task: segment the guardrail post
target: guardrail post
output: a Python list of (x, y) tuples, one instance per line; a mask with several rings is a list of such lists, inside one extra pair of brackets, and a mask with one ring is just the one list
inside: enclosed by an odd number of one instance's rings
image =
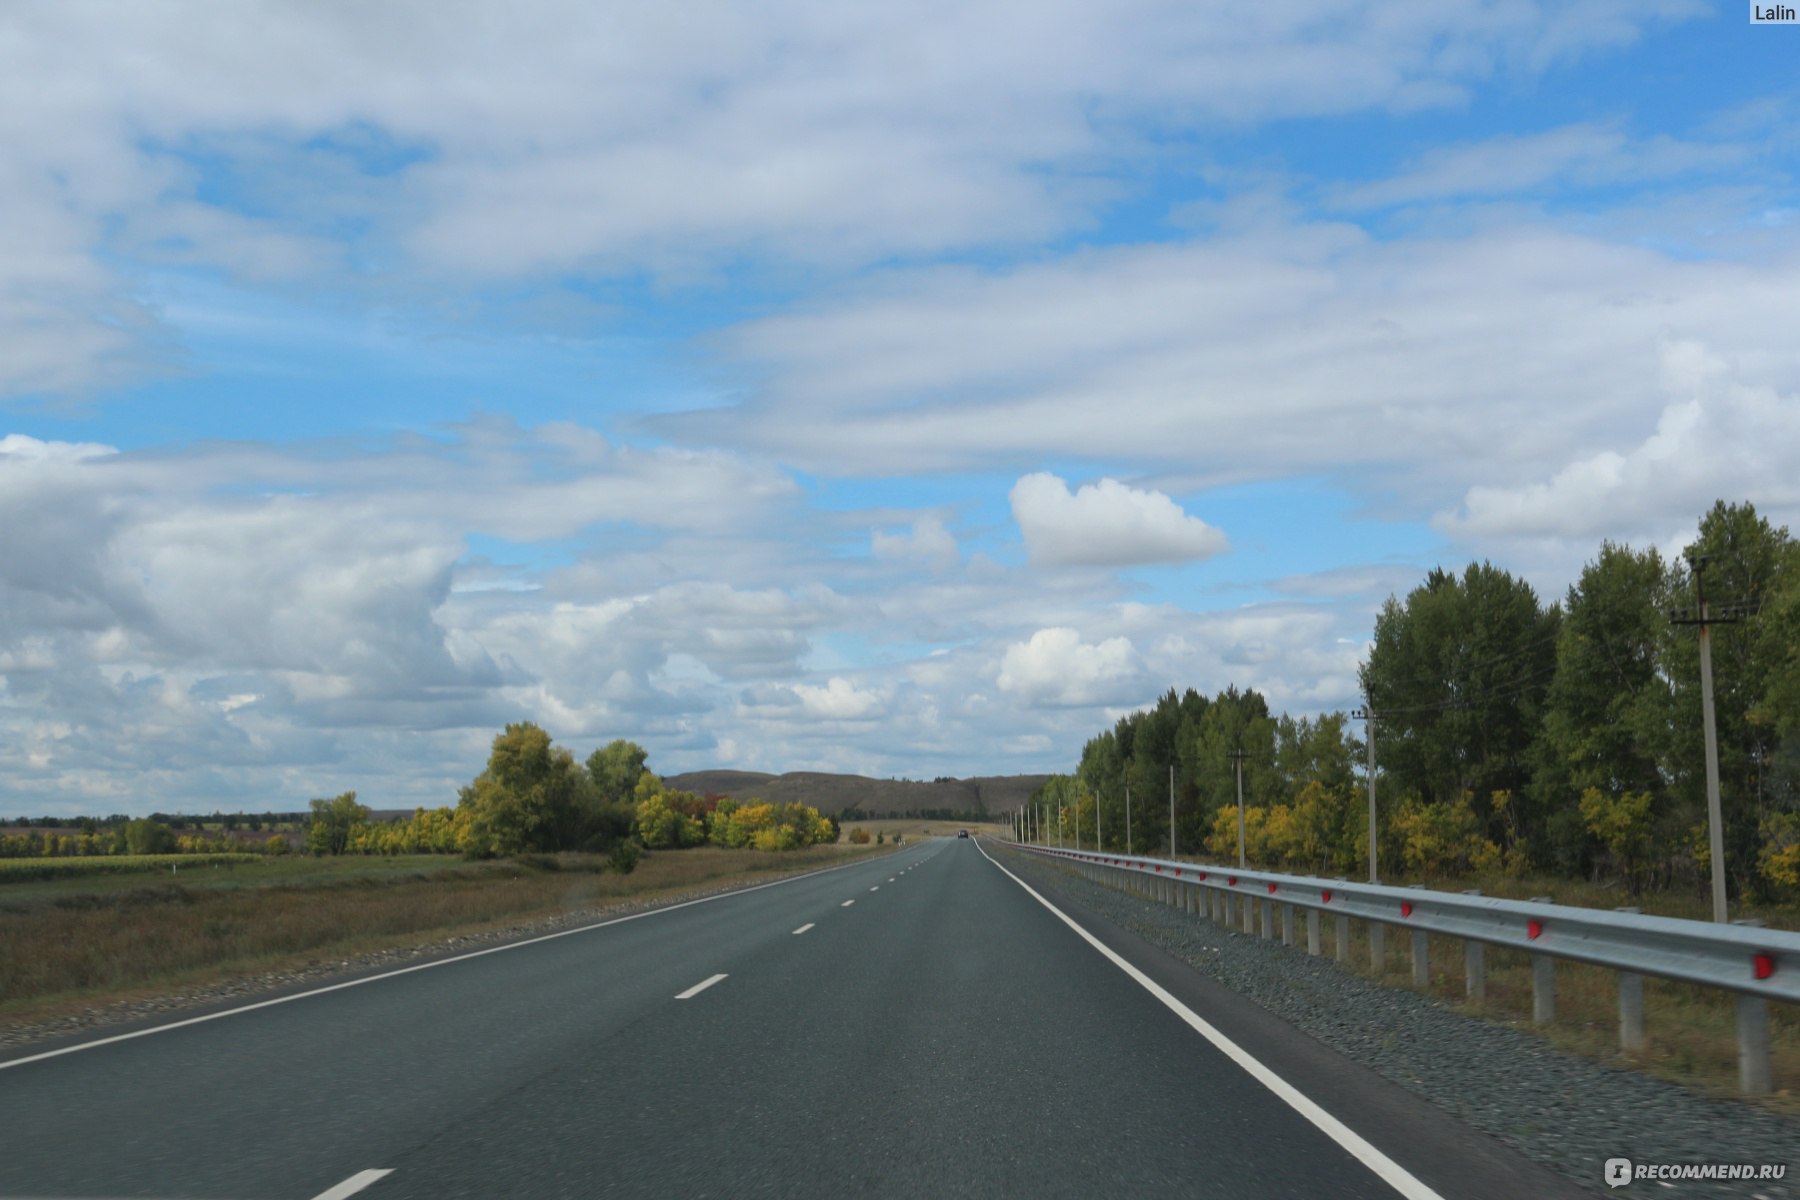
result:
[(1763, 1095), (1772, 1091), (1772, 1069), (1768, 1006), (1767, 1001), (1758, 996), (1740, 995), (1736, 997), (1740, 1085), (1742, 1092), (1748, 1095)]
[[(1772, 1091), (1772, 1062), (1767, 1000), (1760, 997), (1739, 994), (1736, 999), (1740, 1080), (1740, 1090), (1746, 1095), (1763, 1095)], [(1764, 927), (1762, 919), (1737, 919), (1731, 924), (1755, 928)]]
[(1309, 955), (1316, 956), (1321, 953), (1320, 915), (1317, 909), (1308, 908), (1306, 916), (1308, 951)]
[(1274, 935), (1274, 902), (1269, 900), (1258, 900), (1258, 906), (1261, 911), (1261, 936), (1265, 939), (1271, 939)]
[(1429, 964), (1429, 934), (1423, 930), (1413, 930), (1411, 936), (1412, 980), (1415, 986), (1424, 987), (1428, 986), (1430, 981)]
[[(1642, 975), (1631, 972), (1620, 971), (1618, 975), (1619, 1003), (1619, 1032), (1621, 1049), (1630, 1053), (1641, 1053), (1646, 1047)], [(1620, 906), (1613, 911), (1634, 914), (1641, 911), (1636, 906)]]
[(1293, 946), (1295, 941), (1294, 926), (1294, 912), (1292, 904), (1284, 902), (1281, 906), (1281, 919), (1282, 941), (1285, 946)]
[(1350, 956), (1350, 918), (1346, 915), (1339, 914), (1336, 918), (1335, 956), (1339, 963), (1348, 963)]
[[(1555, 961), (1550, 955), (1534, 954), (1532, 958), (1533, 986), (1533, 1021), (1537, 1024), (1545, 1024), (1554, 1021), (1556, 1005), (1555, 986)], [(1553, 903), (1555, 898), (1548, 896), (1531, 897), (1534, 903)]]
[(1369, 920), (1368, 925), (1371, 968), (1378, 974), (1383, 973), (1385, 969), (1385, 926), (1379, 921)]
[[(1465, 941), (1465, 972), (1467, 997), (1471, 1002), (1479, 1004), (1485, 1000), (1485, 948), (1484, 943), (1472, 939)], [(1482, 894), (1479, 889), (1468, 889), (1463, 892), (1464, 895), (1478, 896)]]
[(1539, 1025), (1554, 1021), (1556, 1005), (1554, 960), (1550, 955), (1536, 954), (1532, 956), (1533, 984), (1533, 1021)]
[(1251, 898), (1247, 895), (1240, 895), (1239, 899), (1243, 929), (1245, 934), (1254, 934), (1255, 930), (1254, 925), (1255, 915)]
[(1643, 988), (1643, 976), (1630, 972), (1618, 972), (1620, 1045), (1623, 1051), (1634, 1053), (1643, 1052), (1646, 1043), (1645, 1032)]

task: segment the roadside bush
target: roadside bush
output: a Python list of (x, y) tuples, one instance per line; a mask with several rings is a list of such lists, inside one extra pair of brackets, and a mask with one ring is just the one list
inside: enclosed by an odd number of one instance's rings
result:
[(849, 843), (861, 845), (870, 843), (871, 837), (868, 831), (860, 827), (855, 827), (850, 832), (848, 836)]
[(642, 852), (636, 843), (628, 839), (621, 839), (614, 843), (608, 854), (608, 866), (617, 873), (623, 875), (632, 873), (636, 868), (642, 856)]

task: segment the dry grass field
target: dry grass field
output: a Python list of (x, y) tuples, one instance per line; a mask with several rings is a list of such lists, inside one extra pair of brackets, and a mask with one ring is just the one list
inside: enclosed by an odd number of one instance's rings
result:
[(488, 929), (564, 912), (648, 901), (826, 867), (886, 849), (839, 844), (780, 854), (706, 848), (649, 854), (630, 876), (605, 870), (601, 856), (541, 856), (522, 862), (467, 863), (442, 857), (278, 859), (185, 871), (174, 880), (114, 875), (0, 885), (0, 1022), (28, 1021), (131, 995), (168, 990)]

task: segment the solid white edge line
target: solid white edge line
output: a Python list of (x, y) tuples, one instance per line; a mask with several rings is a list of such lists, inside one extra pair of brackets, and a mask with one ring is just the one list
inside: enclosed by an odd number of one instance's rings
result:
[(808, 923), (792, 931), (792, 935), (801, 935), (815, 927), (815, 923)]
[(680, 1000), (690, 999), (728, 977), (727, 974), (721, 973), (713, 975), (683, 992), (676, 995), (673, 999)]
[(527, 946), (750, 893), (866, 864), (852, 862), (627, 915), (398, 969), (155, 1026), (0, 1062), (0, 1071), (32, 1063), (325, 994)]
[(360, 1172), (316, 1196), (312, 1200), (343, 1200), (361, 1191), (382, 1178), (392, 1173), (392, 1169), (369, 1169)]
[(982, 849), (984, 856), (1049, 911), (1256, 1080), (1408, 1200), (1442, 1200), (1444, 1198), (1250, 1054), (1102, 942)]

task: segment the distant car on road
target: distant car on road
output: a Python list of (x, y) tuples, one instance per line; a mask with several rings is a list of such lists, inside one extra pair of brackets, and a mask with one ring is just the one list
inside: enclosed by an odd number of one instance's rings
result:
[(968, 829), (960, 829), (957, 837), (965, 839), (970, 836)]

